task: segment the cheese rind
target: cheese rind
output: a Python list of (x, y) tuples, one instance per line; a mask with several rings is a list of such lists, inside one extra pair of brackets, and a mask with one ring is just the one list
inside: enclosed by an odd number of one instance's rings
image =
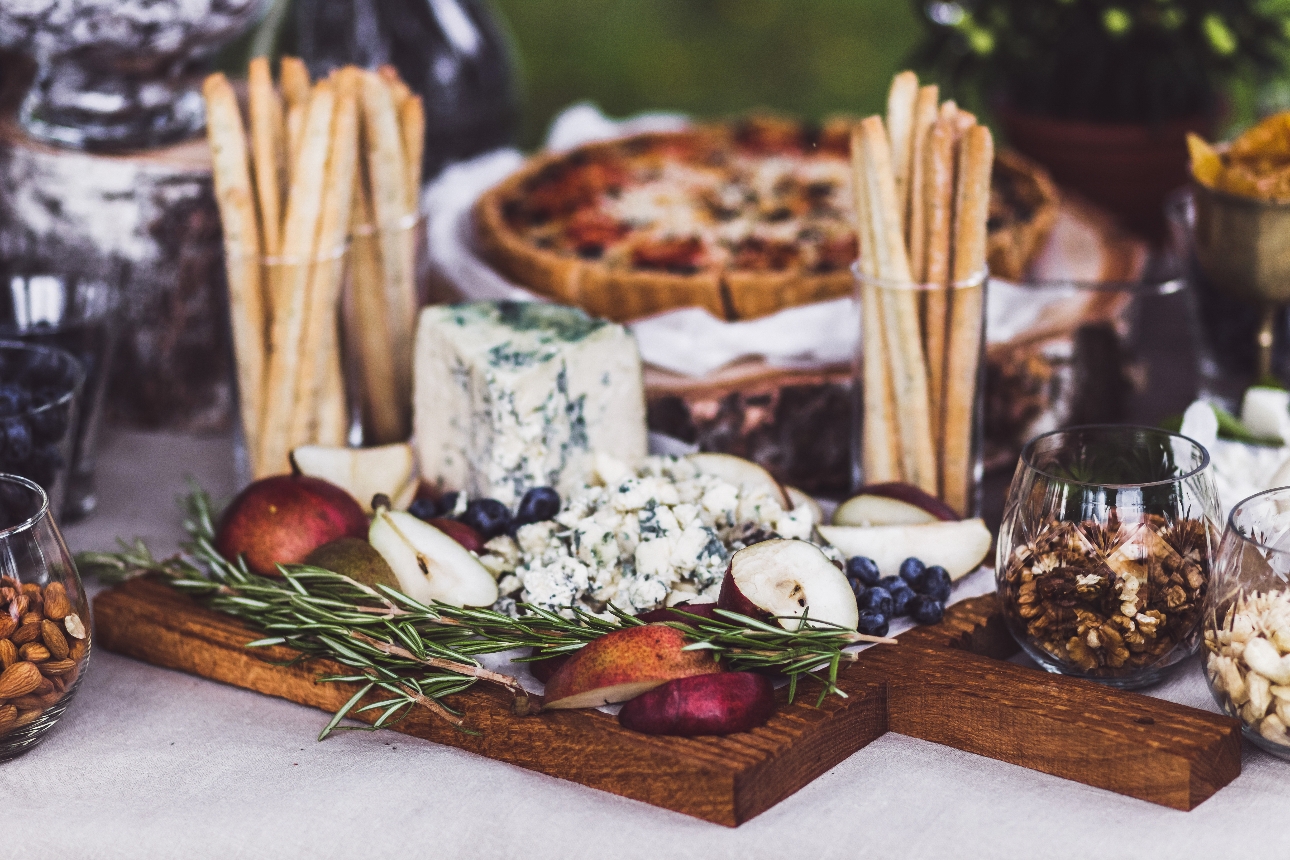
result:
[(426, 307), (420, 315), (416, 346), (414, 410), (415, 437), (423, 478), (451, 490), (465, 490), (471, 497), (490, 497), (512, 506), (533, 486), (553, 486), (564, 496), (585, 482), (598, 451), (633, 464), (646, 455), (645, 407), (639, 353), (633, 337), (621, 326), (591, 318), (578, 309), (539, 303), (479, 302)]

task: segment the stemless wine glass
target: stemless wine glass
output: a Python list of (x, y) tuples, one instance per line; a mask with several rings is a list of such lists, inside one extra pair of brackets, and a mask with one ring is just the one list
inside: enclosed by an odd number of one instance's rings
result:
[(22, 754), (40, 741), (67, 709), (84, 673), (90, 655), (90, 618), (86, 598), (77, 570), (52, 517), (48, 497), (36, 483), (14, 475), (0, 474), (0, 662), (4, 667), (0, 674), (0, 762)]
[(1290, 488), (1283, 487), (1256, 494), (1237, 504), (1231, 511), (1218, 553), (1211, 596), (1205, 612), (1204, 635), (1206, 652), (1205, 674), (1214, 698), (1225, 712), (1241, 721), (1245, 736), (1255, 744), (1282, 758), (1290, 759), (1290, 657), (1284, 656), (1290, 652)]
[(1011, 485), (997, 544), (996, 582), (1007, 626), (1027, 654), (1049, 671), (1092, 678), (1122, 689), (1152, 684), (1198, 648), (1202, 614), (1219, 537), (1219, 516), (1208, 451), (1191, 439), (1159, 429), (1124, 425), (1093, 425), (1052, 432), (1037, 437), (1026, 446)]

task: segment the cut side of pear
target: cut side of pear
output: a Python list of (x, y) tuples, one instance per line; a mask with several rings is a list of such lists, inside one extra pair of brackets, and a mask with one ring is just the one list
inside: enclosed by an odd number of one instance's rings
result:
[(943, 521), (914, 525), (860, 526), (819, 526), (818, 530), (821, 536), (848, 557), (862, 556), (872, 559), (877, 565), (882, 575), (897, 575), (901, 564), (907, 557), (919, 558), (926, 566), (941, 565), (955, 581), (976, 569), (987, 558), (993, 539), (983, 520), (979, 518), (952, 522)]
[(878, 495), (863, 494), (850, 498), (837, 508), (833, 517), (833, 525), (842, 526), (914, 525), (937, 522), (938, 518), (922, 508), (908, 502)]
[(394, 500), (396, 507), (407, 507), (416, 491), (416, 482), (414, 478), (415, 462), (412, 447), (405, 442), (367, 448), (334, 447), (314, 445), (297, 447), (292, 453), (292, 459), (297, 469), (303, 474), (324, 479), (345, 489), (370, 513), (372, 500), (376, 494), (383, 494)]
[(456, 606), (490, 606), (498, 599), (498, 589), (493, 577), (475, 556), (446, 534), (411, 514), (380, 508), (374, 517), (369, 532), (369, 541), (390, 566), (399, 582), (401, 590), (410, 597), (424, 603), (435, 600)]
[[(733, 611), (744, 611), (739, 596), (755, 607), (777, 618), (786, 629), (798, 629), (803, 624), (792, 620), (807, 617), (806, 623), (819, 621), (853, 630), (858, 626), (858, 608), (854, 593), (844, 574), (814, 545), (803, 540), (766, 540), (740, 550), (733, 555), (718, 605)], [(729, 591), (726, 585), (733, 586), (737, 593)]]

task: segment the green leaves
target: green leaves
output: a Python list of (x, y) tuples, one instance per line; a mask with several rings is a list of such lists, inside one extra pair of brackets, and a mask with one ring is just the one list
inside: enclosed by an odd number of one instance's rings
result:
[[(412, 707), (425, 707), (463, 731), (471, 731), (442, 700), (481, 682), (497, 685), (515, 696), (515, 713), (529, 713), (527, 697), (517, 679), (482, 668), (475, 656), (530, 648), (534, 655), (517, 657), (518, 662), (569, 653), (603, 634), (643, 622), (610, 606), (611, 620), (574, 608), (572, 619), (538, 607), (523, 605), (518, 619), (489, 609), (421, 603), (383, 585), (375, 589), (325, 569), (302, 565), (283, 565), (281, 578), (261, 577), (222, 557), (213, 545), (213, 519), (209, 497), (196, 488), (182, 502), (191, 539), (182, 555), (157, 561), (142, 541), (121, 542), (118, 553), (83, 553), (76, 559), (83, 570), (110, 584), (141, 575), (155, 575), (214, 609), (239, 618), (267, 634), (246, 647), (287, 647), (299, 653), (294, 662), (309, 656), (329, 658), (355, 671), (317, 678), (320, 683), (362, 683), (319, 734), (319, 741), (340, 728), (386, 728), (406, 717)], [(691, 640), (690, 648), (709, 650), (733, 670), (770, 670), (788, 674), (793, 694), (801, 677), (813, 677), (822, 684), (820, 699), (829, 694), (845, 695), (836, 686), (838, 665), (854, 656), (842, 650), (860, 641), (855, 631), (819, 626), (796, 632), (719, 609), (719, 618), (708, 619), (686, 613), (684, 621), (667, 622)], [(342, 719), (380, 710), (372, 726), (342, 727)], [(380, 698), (363, 705), (369, 694)]]

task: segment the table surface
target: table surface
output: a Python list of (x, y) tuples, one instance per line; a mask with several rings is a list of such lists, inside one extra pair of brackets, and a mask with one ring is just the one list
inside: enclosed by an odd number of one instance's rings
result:
[[(1290, 766), (1246, 744), (1242, 776), (1191, 812), (1176, 811), (922, 741), (888, 734), (769, 811), (736, 829), (722, 827), (395, 733), (342, 732), (321, 743), (314, 740), (328, 717), (319, 711), (123, 658), (99, 649), (70, 710), (41, 746), (0, 768), (0, 797), (11, 828), (2, 853), (7, 858), (273, 858), (402, 855), (591, 858), (920, 857), (1130, 858), (1273, 855), (1290, 848), (1290, 834), (1277, 835), (1275, 822), (1290, 817)], [(156, 551), (171, 551), (181, 536), (176, 500), (190, 474), (218, 498), (232, 490), (231, 448), (228, 440), (118, 432), (107, 439), (99, 461), (100, 508), (91, 518), (64, 531), (73, 551), (110, 548), (117, 536), (145, 538)], [(1194, 660), (1149, 694), (1216, 711)]]

